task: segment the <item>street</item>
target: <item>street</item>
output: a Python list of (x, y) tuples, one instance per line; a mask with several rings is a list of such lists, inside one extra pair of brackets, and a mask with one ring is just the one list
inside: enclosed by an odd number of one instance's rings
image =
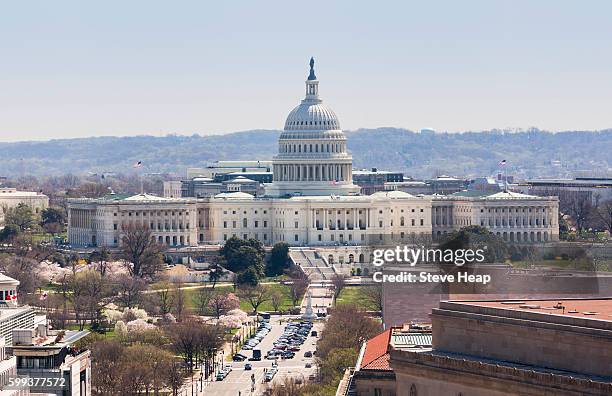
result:
[[(260, 349), (262, 353), (262, 361), (226, 362), (226, 364), (231, 364), (233, 369), (224, 380), (211, 382), (204, 390), (204, 394), (212, 394), (222, 396), (228, 396), (247, 395), (260, 395), (269, 383), (263, 383), (264, 371), (270, 369), (273, 361), (264, 358), (266, 352), (273, 348), (273, 344), (281, 335), (289, 316), (280, 318), (273, 316), (271, 320), (272, 329), (255, 349)], [(309, 336), (293, 359), (277, 360), (279, 370), (271, 383), (281, 382), (288, 376), (301, 379), (306, 382), (309, 376), (315, 374), (316, 370), (313, 358), (305, 358), (304, 354), (308, 351), (315, 352), (317, 337)], [(316, 321), (312, 329), (320, 333), (324, 324)], [(251, 393), (251, 377), (254, 373), (256, 389), (255, 393)], [(249, 350), (241, 350), (240, 353), (250, 358), (253, 352)], [(245, 363), (249, 363), (254, 367), (250, 370), (244, 369)], [(306, 363), (312, 363), (312, 368), (305, 368)], [(293, 316), (294, 319), (299, 320), (299, 316)]]

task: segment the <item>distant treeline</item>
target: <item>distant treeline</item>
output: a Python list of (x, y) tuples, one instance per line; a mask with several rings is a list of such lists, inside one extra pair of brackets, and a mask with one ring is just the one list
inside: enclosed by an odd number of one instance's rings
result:
[[(419, 133), (397, 128), (374, 128), (347, 132), (349, 149), (353, 155), (354, 167), (405, 171), (406, 175), (417, 177), (431, 177), (442, 174), (468, 177), (495, 173), (501, 158), (508, 161), (508, 173), (523, 177), (568, 176), (587, 173), (599, 175), (611, 175), (612, 130), (596, 131), (573, 131), (552, 133), (535, 129), (517, 132), (492, 131), (453, 133)], [(216, 160), (271, 159), (277, 150), (277, 141), (280, 131), (266, 130), (253, 130), (222, 135), (202, 136), (196, 134), (189, 136), (169, 135), (165, 136), (103, 137), (64, 139), (36, 142), (0, 143), (0, 176), (14, 177), (24, 175), (44, 176), (49, 175), (115, 172), (131, 172), (133, 163), (141, 160), (144, 165), (142, 171), (148, 173), (175, 173), (183, 175), (187, 167), (199, 167)]]

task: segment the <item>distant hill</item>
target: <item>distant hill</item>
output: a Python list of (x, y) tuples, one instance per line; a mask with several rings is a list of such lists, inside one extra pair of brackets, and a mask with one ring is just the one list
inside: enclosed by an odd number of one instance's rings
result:
[[(413, 177), (430, 177), (441, 174), (469, 177), (496, 173), (500, 159), (508, 160), (508, 173), (524, 177), (569, 176), (576, 174), (612, 175), (612, 130), (596, 131), (574, 131), (553, 133), (537, 130), (514, 132), (493, 131), (454, 133), (418, 133), (398, 128), (380, 128), (347, 131), (349, 149), (353, 155), (354, 167), (400, 170)], [(0, 176), (76, 174), (110, 172), (131, 173), (133, 162), (142, 161), (146, 172), (171, 172), (183, 175), (187, 167), (205, 166), (210, 161), (236, 159), (269, 159), (277, 152), (277, 139), (280, 131), (268, 130), (254, 130), (223, 135), (203, 136), (169, 136), (100, 137), (54, 140), (39, 142), (0, 143)]]

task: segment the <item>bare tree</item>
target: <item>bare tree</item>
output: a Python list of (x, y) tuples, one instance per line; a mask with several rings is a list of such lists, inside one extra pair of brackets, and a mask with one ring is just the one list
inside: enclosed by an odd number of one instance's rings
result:
[(132, 309), (134, 306), (138, 305), (141, 300), (142, 294), (147, 288), (147, 284), (143, 279), (130, 276), (126, 274), (117, 275), (116, 283), (116, 287), (118, 295), (117, 300), (125, 306)]
[(238, 292), (238, 296), (242, 299), (247, 301), (253, 309), (253, 312), (256, 313), (259, 306), (265, 302), (270, 300), (270, 288), (264, 285), (258, 285), (256, 286), (245, 286), (241, 288)]
[(240, 302), (237, 296), (232, 293), (228, 293), (216, 292), (214, 296), (210, 299), (209, 306), (214, 313), (217, 318), (218, 318), (228, 312), (239, 307)]
[(108, 269), (109, 262), (111, 258), (111, 253), (107, 248), (103, 247), (101, 249), (95, 250), (90, 254), (89, 259), (91, 263), (95, 263), (96, 270), (99, 271), (102, 276), (105, 276)]
[(204, 287), (198, 289), (193, 297), (196, 308), (199, 315), (205, 315), (209, 307), (210, 301), (215, 294), (214, 288)]
[(373, 284), (375, 285), (364, 286), (362, 289), (362, 294), (363, 298), (368, 305), (372, 310), (381, 311), (382, 313), (383, 307), (383, 290), (381, 284)]
[(121, 394), (121, 381), (119, 380), (123, 369), (123, 356), (125, 347), (115, 340), (109, 340), (100, 342), (94, 343), (91, 349), (92, 357), (92, 371), (96, 374), (92, 376), (92, 384), (98, 395), (109, 396)]
[(157, 291), (159, 305), (160, 313), (162, 316), (171, 312), (173, 308), (174, 304), (174, 295), (171, 290), (170, 284), (165, 280), (161, 285), (161, 286)]
[(598, 202), (598, 205), (594, 209), (594, 213), (595, 217), (602, 227), (612, 234), (612, 200), (606, 200), (608, 201)]
[(297, 306), (300, 301), (306, 292), (309, 283), (307, 277), (302, 273), (298, 271), (292, 272), (292, 279), (289, 281), (287, 294), (291, 300), (294, 307)]
[(592, 211), (592, 206), (590, 197), (586, 194), (574, 194), (569, 198), (564, 206), (563, 210), (566, 214), (570, 215), (574, 222), (578, 231), (586, 229), (588, 225)]
[(331, 280), (332, 284), (334, 287), (334, 297), (337, 298), (346, 285), (346, 280), (344, 275), (340, 274), (334, 274), (334, 275)]
[(124, 234), (122, 240), (120, 257), (126, 261), (126, 267), (132, 276), (144, 278), (147, 277), (152, 278), (162, 268), (163, 262), (162, 251), (163, 253), (163, 246), (156, 243), (148, 226), (144, 225), (139, 225), (129, 224), (123, 228)]
[(20, 283), (17, 288), (17, 291), (20, 296), (25, 296), (34, 293), (43, 283), (43, 279), (40, 277), (38, 268), (39, 266), (39, 262), (31, 258), (16, 256), (9, 256), (0, 259), (0, 272), (19, 281)]
[(111, 293), (108, 283), (98, 272), (92, 270), (88, 270), (72, 275), (69, 281), (70, 288), (70, 292), (67, 296), (75, 313), (75, 317), (82, 331), (87, 321), (91, 321), (92, 325), (97, 323), (101, 320), (102, 310), (109, 301), (109, 297)]
[(176, 315), (176, 319), (179, 321), (182, 321), (184, 316), (186, 305), (186, 295), (183, 289), (184, 285), (181, 280), (175, 280), (173, 285), (174, 305), (174, 311)]
[(276, 312), (280, 312), (280, 308), (282, 305), (284, 298), (283, 293), (277, 289), (272, 289), (270, 292), (270, 302), (272, 306)]

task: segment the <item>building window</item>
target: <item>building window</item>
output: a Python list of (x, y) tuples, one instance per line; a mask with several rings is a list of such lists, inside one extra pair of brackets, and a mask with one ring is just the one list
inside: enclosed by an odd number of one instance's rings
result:
[(420, 225), (423, 226), (424, 224), (424, 219), (420, 219)]
[(223, 228), (227, 228), (227, 221), (224, 221), (223, 224)]
[(417, 396), (417, 392), (416, 385), (414, 384), (412, 384), (410, 388), (409, 396)]
[(267, 240), (267, 234), (264, 234), (263, 237), (264, 241)]
[(263, 227), (267, 227), (267, 221), (264, 221), (263, 223)]
[(295, 224), (295, 228), (298, 228), (298, 223), (296, 220)]
[(382, 396), (382, 390), (379, 388), (374, 388), (374, 396)]
[(256, 221), (258, 220), (254, 221), (254, 227), (257, 228), (258, 228), (258, 221)]
[(227, 234), (223, 234), (223, 240), (226, 241), (227, 241)]
[(322, 235), (320, 234), (318, 234), (318, 241), (322, 241)]
[(299, 239), (298, 234), (295, 234), (294, 236), (294, 240), (297, 242)]

